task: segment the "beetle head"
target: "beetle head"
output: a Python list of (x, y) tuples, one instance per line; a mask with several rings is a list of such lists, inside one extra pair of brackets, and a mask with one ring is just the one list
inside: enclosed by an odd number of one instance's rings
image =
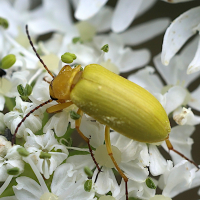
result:
[(65, 65), (61, 70), (59, 73), (52, 81), (49, 88), (51, 98), (55, 100), (70, 100), (70, 94), (71, 90), (78, 81), (80, 79), (81, 73), (81, 66), (79, 65), (76, 67), (75, 68), (71, 68), (69, 65)]

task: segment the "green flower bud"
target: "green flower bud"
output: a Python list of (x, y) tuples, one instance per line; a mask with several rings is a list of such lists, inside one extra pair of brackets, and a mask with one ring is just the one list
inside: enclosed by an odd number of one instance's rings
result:
[(147, 188), (148, 187), (151, 189), (156, 189), (156, 185), (154, 183), (151, 178), (147, 178), (146, 181)]
[(86, 192), (90, 192), (92, 188), (92, 180), (90, 179), (91, 180), (87, 180), (84, 184), (84, 189)]
[(17, 150), (20, 155), (24, 157), (26, 157), (30, 154), (29, 153), (25, 148), (18, 148)]
[(74, 111), (70, 111), (70, 117), (74, 120), (78, 120), (81, 116)]
[(1, 68), (6, 69), (10, 68), (16, 61), (16, 59), (15, 55), (11, 54), (10, 54), (6, 56), (2, 59), (1, 64)]
[(1, 26), (6, 29), (10, 26), (9, 25), (8, 21), (4, 18), (0, 17), (0, 26)]
[(100, 49), (103, 51), (107, 53), (109, 50), (109, 46), (110, 45), (106, 44)]
[(17, 86), (18, 93), (22, 96), (25, 96), (24, 88), (22, 84), (21, 84)]
[(76, 55), (68, 52), (67, 52), (61, 56), (61, 58), (62, 62), (67, 63), (71, 63), (76, 59)]
[(89, 167), (84, 167), (84, 171), (85, 173), (88, 177), (92, 177), (93, 175), (93, 173)]
[(19, 173), (19, 168), (18, 167), (14, 167), (12, 168), (7, 170), (7, 174), (12, 175), (18, 175)]
[(27, 97), (28, 96), (32, 93), (32, 86), (28, 84), (27, 83), (24, 90)]
[(75, 44), (80, 41), (80, 37), (74, 37), (72, 40), (73, 43)]
[(47, 159), (45, 158), (50, 159), (51, 158), (51, 154), (50, 154), (46, 152), (41, 152), (39, 157), (42, 159)]

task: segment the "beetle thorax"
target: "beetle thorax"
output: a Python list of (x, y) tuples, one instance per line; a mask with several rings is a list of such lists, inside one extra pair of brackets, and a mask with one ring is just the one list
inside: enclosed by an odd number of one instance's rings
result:
[(61, 100), (70, 100), (70, 94), (71, 90), (74, 86), (79, 80), (81, 76), (80, 67), (82, 66), (78, 66), (74, 68), (72, 68), (68, 65), (65, 65), (61, 70), (59, 73), (52, 81), (49, 88), (51, 98)]

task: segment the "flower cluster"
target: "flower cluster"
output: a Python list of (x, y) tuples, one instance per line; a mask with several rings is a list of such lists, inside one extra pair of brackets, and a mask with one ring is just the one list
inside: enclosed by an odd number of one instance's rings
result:
[[(200, 124), (200, 118), (197, 114), (200, 110), (200, 86), (191, 91), (187, 87), (199, 78), (200, 60), (200, 48), (196, 36), (183, 47), (184, 43), (199, 30), (200, 18), (200, 7), (194, 7), (179, 16), (170, 24), (169, 18), (159, 18), (147, 21), (138, 25), (129, 27), (134, 19), (140, 16), (157, 4), (156, 0), (118, 0), (115, 8), (108, 6), (109, 1), (103, 0), (81, 0), (77, 1), (59, 0), (42, 0), (41, 4), (34, 6), (32, 0), (0, 0), (0, 143), (0, 200), (76, 200), (129, 200), (137, 199), (144, 200), (169, 200), (181, 193), (192, 188), (200, 186), (200, 173), (199, 166), (193, 161), (191, 152), (193, 141), (191, 136), (195, 130), (195, 126)], [(81, 71), (72, 79), (73, 73), (57, 79), (60, 87), (56, 92), (62, 97), (67, 90), (66, 82), (71, 82), (71, 91), (79, 81), (82, 72), (87, 65), (94, 64), (100, 65), (116, 74), (131, 72), (127, 79), (146, 89), (163, 109), (172, 124), (169, 137), (156, 143), (149, 142), (145, 143), (135, 140), (131, 134), (127, 137), (117, 132), (114, 127), (110, 131), (109, 139), (106, 125), (89, 115), (81, 111), (77, 104), (70, 101), (71, 96), (67, 94), (65, 99), (57, 98), (52, 80), (65, 73), (69, 68), (63, 68), (64, 62), (69, 64), (71, 69), (77, 69), (81, 64)], [(165, 32), (162, 52), (155, 56), (151, 56), (150, 50), (146, 48), (133, 48)], [(74, 146), (72, 133), (75, 129), (87, 143)], [(134, 123), (149, 124), (138, 108), (135, 119), (141, 122), (131, 121)], [(107, 117), (108, 124), (115, 120), (122, 126), (126, 128), (130, 123)], [(184, 2), (189, 5), (191, 0), (159, 1), (161, 4), (176, 3)], [(117, 98), (111, 92), (103, 98), (116, 102)], [(172, 160), (165, 159), (162, 153), (162, 148), (170, 154)], [(151, 106), (145, 98), (146, 103), (142, 108), (146, 113)], [(86, 102), (94, 110), (101, 109), (96, 105)], [(46, 40), (37, 40), (44, 34), (49, 35)], [(162, 194), (157, 194), (156, 187), (161, 188)], [(73, 19), (71, 7), (73, 7), (76, 23)], [(115, 162), (109, 157), (112, 151)], [(152, 59), (154, 67), (148, 65)], [(127, 184), (124, 177), (128, 178)], [(161, 115), (153, 115), (159, 118)]]

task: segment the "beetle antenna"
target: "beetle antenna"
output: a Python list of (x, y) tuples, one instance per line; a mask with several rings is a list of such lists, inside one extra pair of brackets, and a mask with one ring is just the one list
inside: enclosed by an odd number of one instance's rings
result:
[(12, 138), (12, 146), (15, 142), (16, 135), (17, 133), (19, 128), (24, 121), (28, 118), (30, 114), (34, 112), (43, 106), (53, 101), (54, 100), (50, 99), (48, 100), (43, 103), (39, 105), (33, 109), (28, 113), (26, 114), (24, 118), (22, 118), (21, 123), (20, 121), (15, 130), (15, 132)]
[(33, 50), (40, 61), (46, 70), (52, 77), (54, 80), (54, 76), (48, 68), (44, 63), (43, 61), (37, 52), (32, 42), (31, 38), (29, 34), (28, 27), (28, 25), (26, 25), (26, 30), (27, 36), (29, 40), (30, 44), (31, 45)]

